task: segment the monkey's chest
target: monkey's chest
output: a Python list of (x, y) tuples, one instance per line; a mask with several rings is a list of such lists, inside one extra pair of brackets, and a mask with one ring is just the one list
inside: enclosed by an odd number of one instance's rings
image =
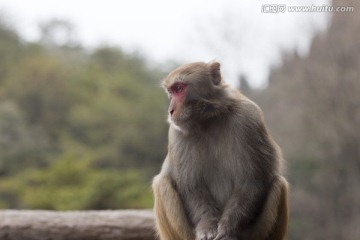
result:
[(212, 197), (221, 207), (225, 205), (227, 201), (230, 197), (233, 191), (234, 186), (234, 182), (236, 178), (236, 169), (229, 155), (226, 151), (230, 151), (226, 149), (222, 150), (207, 148), (200, 149), (192, 148), (190, 145), (186, 152), (185, 152), (179, 156), (180, 164), (178, 165), (177, 174), (181, 183), (181, 189), (185, 192), (189, 191), (204, 192), (204, 191)]
[(209, 191), (212, 196), (220, 206), (224, 206), (231, 195), (233, 191), (234, 184), (233, 183), (233, 179), (229, 176), (231, 175), (226, 175), (222, 173), (218, 173), (215, 171), (212, 178), (208, 180), (205, 184), (207, 189), (209, 189)]

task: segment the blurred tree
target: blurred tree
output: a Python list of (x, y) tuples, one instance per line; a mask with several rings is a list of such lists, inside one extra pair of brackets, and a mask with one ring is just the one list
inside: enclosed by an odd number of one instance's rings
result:
[[(15, 63), (20, 54), (22, 49), (21, 40), (18, 35), (11, 27), (8, 22), (5, 21), (3, 16), (1, 14), (0, 17), (0, 85), (4, 79), (5, 79), (11, 65)], [(0, 89), (0, 98), (1, 96), (1, 87)]]
[(157, 82), (160, 78), (160, 74), (149, 72), (141, 62), (142, 60), (131, 57), (129, 62), (127, 55), (116, 49), (103, 47), (96, 50), (91, 56), (92, 60), (89, 64), (78, 83), (78, 89), (82, 89), (82, 93), (76, 95), (81, 97), (78, 104), (72, 108), (70, 119), (72, 132), (74, 138), (91, 147), (99, 160), (99, 166), (106, 167), (126, 167), (133, 166), (151, 168), (158, 168), (165, 154), (165, 147), (160, 151), (153, 151), (166, 145), (166, 125), (162, 117), (166, 111), (165, 104), (166, 97), (158, 86)]
[[(296, 54), (286, 56), (282, 67), (272, 71), (269, 88), (264, 91), (253, 96), (263, 108), (271, 129), (285, 151), (285, 155), (289, 161), (289, 176), (292, 183), (292, 221), (290, 235), (290, 239), (360, 239), (360, 233), (356, 227), (360, 221), (360, 191), (358, 185), (360, 181), (360, 87), (360, 35), (357, 30), (360, 26), (360, 18), (358, 14), (352, 13), (334, 13), (331, 25), (327, 33), (318, 35), (314, 40), (308, 57), (302, 58)], [(360, 7), (359, 3), (351, 2), (355, 10)], [(334, 2), (336, 6), (344, 3)]]
[(21, 108), (25, 113), (26, 120), (29, 124), (42, 127), (53, 141), (57, 140), (61, 131), (67, 124), (67, 113), (71, 105), (72, 100), (68, 88), (68, 82), (72, 76), (61, 61), (56, 56), (52, 56), (45, 53), (35, 53), (28, 56), (24, 56), (19, 62), (20, 67), (10, 73), (4, 85), (4, 92), (8, 98), (13, 99)]
[(46, 138), (37, 128), (32, 128), (28, 125), (18, 107), (13, 103), (8, 101), (0, 102), (0, 155), (0, 176), (11, 174), (30, 167), (41, 166), (46, 163), (46, 157), (47, 143)]
[[(165, 155), (166, 147), (166, 97), (158, 83), (162, 75), (160, 71), (149, 67), (142, 55), (125, 53), (118, 48), (103, 46), (91, 51), (85, 51), (78, 44), (75, 48), (71, 24), (63, 21), (51, 21), (42, 25), (43, 36), (40, 42), (29, 43), (22, 41), (12, 29), (0, 23), (0, 52), (4, 58), (0, 58), (0, 164), (0, 207), (23, 208), (70, 209), (90, 209), (150, 207), (153, 200), (149, 191), (150, 179), (158, 169)], [(57, 31), (63, 32), (65, 37), (58, 41)]]
[(41, 35), (40, 38), (40, 42), (46, 46), (53, 47), (75, 47), (79, 45), (75, 39), (75, 29), (74, 25), (70, 22), (66, 20), (58, 19), (52, 19), (52, 20), (41, 23), (39, 25)]
[(30, 169), (21, 173), (21, 176), (17, 176), (8, 179), (4, 179), (1, 185), (0, 194), (6, 197), (8, 201), (0, 203), (8, 208), (31, 208), (56, 210), (97, 209), (132, 208), (152, 207), (152, 199), (150, 190), (146, 182), (139, 171), (133, 170), (121, 171), (109, 170), (97, 171), (91, 167), (91, 160), (86, 157), (82, 159), (71, 154), (65, 153), (49, 168), (44, 170)]

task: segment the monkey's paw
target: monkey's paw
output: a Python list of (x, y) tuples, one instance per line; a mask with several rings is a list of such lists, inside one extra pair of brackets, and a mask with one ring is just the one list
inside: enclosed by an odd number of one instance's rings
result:
[(214, 240), (217, 234), (217, 224), (215, 220), (211, 221), (207, 220), (209, 221), (200, 222), (196, 229), (196, 240)]
[(196, 240), (214, 240), (217, 234), (216, 228), (215, 230), (213, 230), (209, 232), (197, 232), (196, 235)]
[(213, 240), (237, 240), (237, 238), (232, 237), (228, 236), (224, 236), (219, 238), (217, 237)]
[(233, 240), (237, 239), (233, 237), (231, 233), (231, 229), (230, 229), (224, 226), (228, 226), (221, 223), (219, 223), (218, 231), (217, 236), (213, 239), (216, 240)]
[(238, 238), (235, 238), (225, 233), (218, 233), (216, 237), (215, 236), (214, 240), (235, 240)]

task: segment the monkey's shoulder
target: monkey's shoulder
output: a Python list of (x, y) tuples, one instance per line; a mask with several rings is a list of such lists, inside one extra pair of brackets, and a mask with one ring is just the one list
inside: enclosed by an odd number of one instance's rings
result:
[(241, 94), (235, 99), (234, 98), (234, 103), (232, 109), (232, 114), (228, 114), (228, 125), (234, 127), (234, 129), (246, 130), (246, 127), (251, 128), (251, 126), (260, 126), (265, 127), (265, 123), (262, 110), (261, 109), (257, 104), (245, 96)]

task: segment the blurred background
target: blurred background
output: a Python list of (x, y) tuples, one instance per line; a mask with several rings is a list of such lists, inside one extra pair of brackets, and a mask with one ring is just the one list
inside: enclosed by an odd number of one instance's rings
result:
[[(184, 62), (217, 60), (221, 62), (225, 81), (236, 87), (260, 105), (264, 112), (266, 121), (275, 139), (282, 148), (287, 162), (287, 174), (290, 184), (291, 217), (289, 239), (360, 239), (360, 93), (360, 5), (358, 1), (297, 0), (289, 1), (273, 1), (197, 0), (167, 1), (163, 0), (101, 1), (65, 0), (58, 4), (40, 0), (27, 1), (13, 0), (0, 0), (0, 209), (39, 209), (62, 210), (152, 208), (153, 202), (150, 187), (152, 177), (158, 172), (166, 153), (167, 133), (166, 115), (167, 99), (159, 83), (167, 72)], [(342, 7), (341, 11), (333, 12), (322, 9), (289, 11), (291, 6), (310, 7)], [(281, 12), (278, 4), (287, 7)]]

